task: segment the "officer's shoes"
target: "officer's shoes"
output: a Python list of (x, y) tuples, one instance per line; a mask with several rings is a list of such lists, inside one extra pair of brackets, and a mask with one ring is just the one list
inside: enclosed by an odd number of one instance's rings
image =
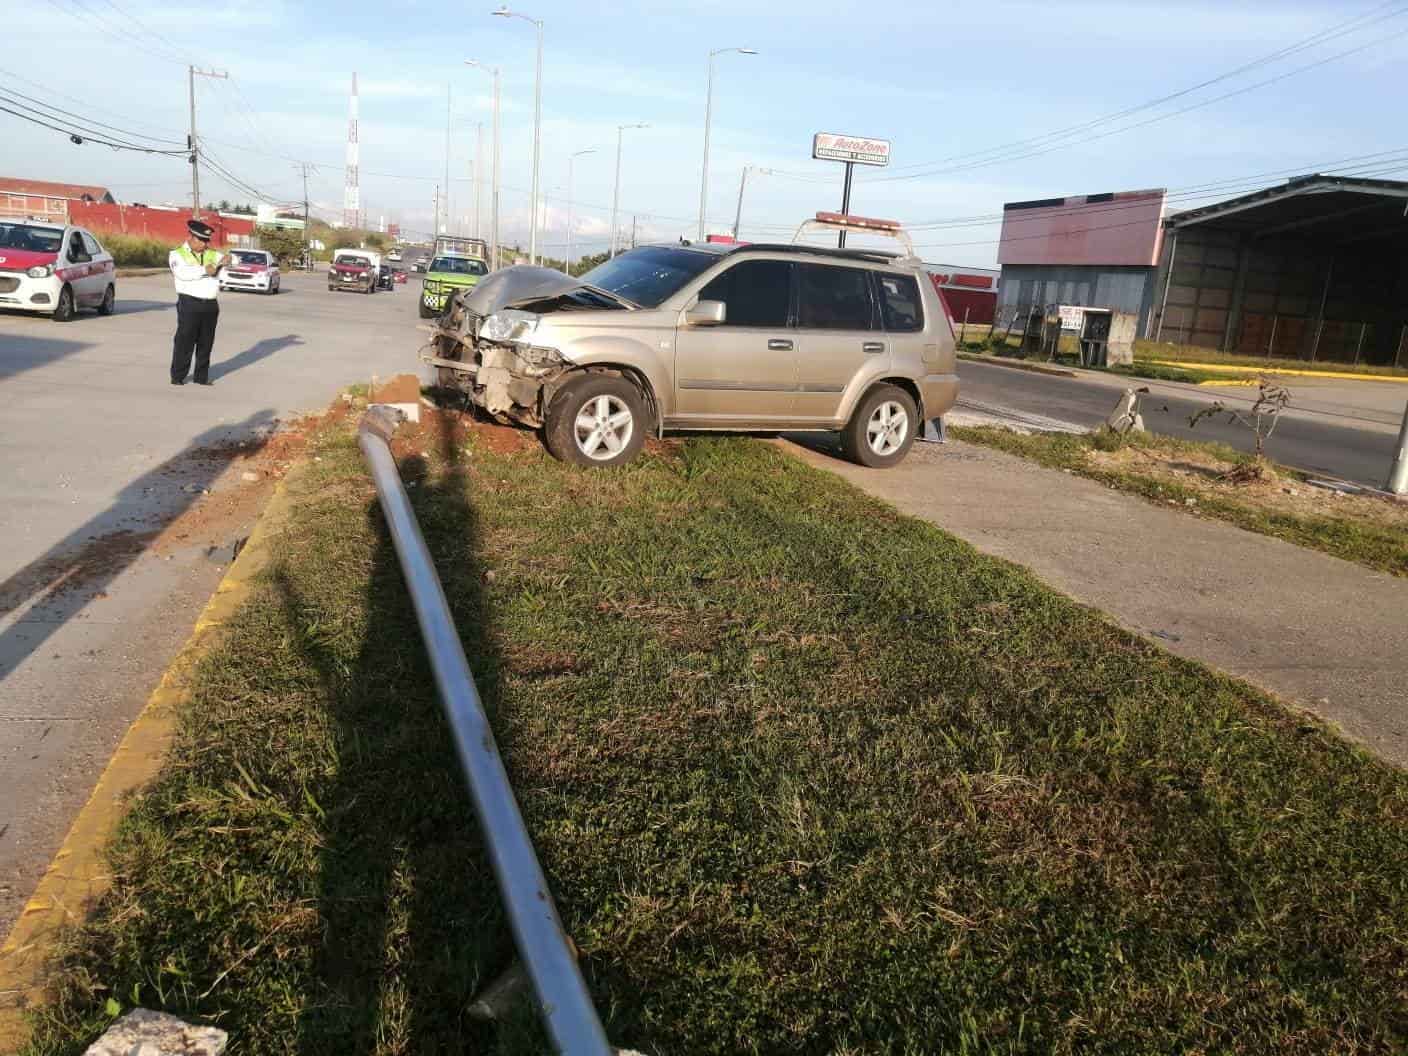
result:
[(180, 379), (172, 378), (169, 382), (173, 385), (186, 385), (186, 379)]

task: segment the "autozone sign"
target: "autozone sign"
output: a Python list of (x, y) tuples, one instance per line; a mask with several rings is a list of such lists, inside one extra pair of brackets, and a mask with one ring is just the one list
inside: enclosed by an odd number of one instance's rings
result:
[(828, 133), (815, 133), (813, 143), (813, 158), (879, 166), (887, 166), (890, 159), (890, 141)]

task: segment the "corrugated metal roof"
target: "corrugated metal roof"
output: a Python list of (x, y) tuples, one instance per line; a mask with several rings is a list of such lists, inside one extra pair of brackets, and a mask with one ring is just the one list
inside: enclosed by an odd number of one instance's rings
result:
[(90, 199), (97, 202), (111, 201), (113, 197), (107, 188), (94, 185), (82, 185), (50, 181), (8, 177), (0, 177), (0, 193), (11, 193), (77, 200)]
[(1294, 232), (1299, 235), (1348, 239), (1358, 236), (1386, 237), (1408, 233), (1408, 217), (1404, 217), (1408, 198), (1408, 182), (1354, 177), (1311, 174), (1290, 179), (1286, 183), (1210, 205), (1180, 212), (1167, 218), (1165, 225), (1177, 229), (1201, 224), (1263, 236)]

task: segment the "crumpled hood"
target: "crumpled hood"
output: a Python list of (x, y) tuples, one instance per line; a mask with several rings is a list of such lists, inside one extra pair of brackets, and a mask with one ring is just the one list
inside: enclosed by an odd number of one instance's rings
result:
[(580, 290), (588, 290), (625, 308), (634, 308), (633, 304), (605, 290), (600, 289), (555, 269), (529, 265), (519, 265), (499, 270), (481, 278), (463, 302), (468, 310), (479, 316), (486, 316), (504, 308), (517, 307), (555, 298)]

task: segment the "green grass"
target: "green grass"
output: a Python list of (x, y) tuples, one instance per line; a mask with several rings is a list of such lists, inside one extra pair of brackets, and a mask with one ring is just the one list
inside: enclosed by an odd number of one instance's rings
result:
[(119, 267), (163, 267), (167, 265), (169, 252), (174, 246), (157, 240), (117, 233), (100, 233), (99, 238), (103, 246), (113, 257), (115, 264)]
[[(1073, 1052), (1388, 1053), (1408, 1044), (1408, 779), (1242, 684), (1161, 652), (1030, 577), (755, 440), (699, 438), (616, 472), (572, 470), (531, 451), (500, 457), (475, 440), (403, 466), (523, 809), (612, 1041), (654, 1053), (1068, 1053)], [(350, 435), (327, 435), (290, 486), (297, 505), (268, 576), (196, 676), (171, 765), (133, 808), (111, 852), (114, 887), (68, 952), (62, 988), (31, 1053), (78, 1053), (114, 1012), (138, 1002), (221, 1023), (242, 1055), (544, 1051), (523, 1019), (497, 1030), (466, 1019), (465, 1004), (511, 957), (511, 945), (441, 719), (401, 579)]]
[[(1092, 464), (1086, 456), (1093, 450), (1116, 450), (1120, 442), (1110, 433), (1021, 435), (999, 427), (958, 427), (951, 431), (956, 438), (993, 447), (1036, 461), (1051, 468), (1065, 469), (1155, 501), (1183, 505), (1194, 499), (1196, 514), (1226, 521), (1241, 528), (1277, 538), (1398, 576), (1408, 576), (1408, 531), (1387, 516), (1379, 520), (1343, 512), (1322, 517), (1269, 508), (1245, 489), (1215, 488), (1161, 475)], [(1123, 443), (1166, 453), (1196, 452), (1236, 465), (1249, 457), (1225, 445), (1193, 442), (1148, 434), (1134, 434)], [(1300, 476), (1286, 469), (1276, 470), (1294, 483)]]

